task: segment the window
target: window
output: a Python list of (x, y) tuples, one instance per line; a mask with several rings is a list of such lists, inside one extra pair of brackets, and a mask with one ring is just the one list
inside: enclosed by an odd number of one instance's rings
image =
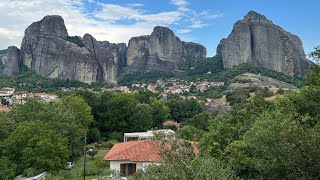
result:
[(121, 176), (130, 176), (134, 174), (135, 172), (136, 174), (136, 164), (132, 163), (127, 163), (123, 164), (120, 164), (120, 168)]

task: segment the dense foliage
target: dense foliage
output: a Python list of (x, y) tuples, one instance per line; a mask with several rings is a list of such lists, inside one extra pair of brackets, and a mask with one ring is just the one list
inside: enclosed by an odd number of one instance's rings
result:
[(201, 75), (209, 73), (210, 74), (215, 74), (224, 71), (223, 63), (222, 58), (221, 56), (213, 56), (215, 57), (211, 57), (204, 59), (206, 60), (199, 60), (187, 58), (187, 60), (184, 68), (187, 76)]
[(79, 46), (80, 47), (84, 47), (84, 44), (81, 37), (77, 36), (68, 36), (67, 39), (67, 41), (69, 41)]
[(78, 157), (82, 154), (84, 137), (88, 130), (88, 126), (92, 123), (93, 119), (91, 113), (91, 109), (85, 101), (81, 97), (72, 95), (64, 98), (60, 101), (48, 103), (43, 101), (29, 100), (26, 103), (13, 107), (11, 111), (7, 113), (0, 113), (1, 136), (0, 141), (0, 155), (2, 160), (8, 164), (13, 171), (6, 175), (11, 179), (14, 175), (23, 174), (28, 176), (47, 171), (55, 173), (59, 171), (63, 166), (65, 162), (72, 160)]
[(156, 81), (157, 80), (161, 78), (169, 78), (174, 76), (174, 74), (169, 72), (164, 72), (150, 71), (152, 72), (140, 73), (130, 74), (123, 76), (118, 79), (118, 84), (121, 85), (125, 85), (130, 86), (135, 83), (155, 83)]

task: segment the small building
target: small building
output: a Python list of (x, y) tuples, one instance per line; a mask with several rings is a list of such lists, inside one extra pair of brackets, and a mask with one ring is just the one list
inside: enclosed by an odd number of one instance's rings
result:
[(180, 125), (181, 124), (174, 121), (170, 120), (167, 121), (163, 123), (163, 126), (166, 127), (175, 126), (178, 130), (180, 126)]
[(6, 87), (7, 88), (0, 88), (0, 97), (10, 97), (14, 94), (15, 90), (14, 88), (10, 88)]
[[(165, 141), (157, 140), (144, 140), (140, 141), (132, 141), (119, 143), (114, 145), (106, 155), (103, 160), (110, 161), (110, 169), (112, 170), (119, 171), (121, 176), (124, 177), (131, 176), (139, 170), (144, 171), (148, 166), (153, 165), (159, 165), (164, 162), (160, 154), (164, 150), (170, 150), (173, 144), (180, 144), (186, 141), (184, 140)], [(193, 151), (196, 156), (199, 155), (199, 150), (196, 143), (188, 141), (192, 145)], [(179, 153), (179, 151), (175, 151), (175, 153)]]
[(21, 175), (18, 176), (13, 179), (16, 180), (45, 180), (48, 176), (49, 174), (46, 172), (44, 172), (40, 174), (32, 177), (24, 177)]
[(174, 140), (175, 138), (175, 131), (174, 131), (170, 129), (161, 129), (159, 130), (150, 130), (146, 132), (138, 132), (128, 133), (124, 133), (124, 142), (127, 142), (129, 140), (139, 140), (137, 141), (145, 140), (149, 140), (155, 138), (155, 136), (159, 136), (162, 138), (160, 139), (167, 140), (171, 139)]
[(119, 143), (114, 145), (104, 158), (105, 161), (110, 161), (110, 169), (115, 170), (120, 172), (121, 176), (129, 176), (134, 174), (138, 170), (144, 170), (148, 166), (152, 164), (160, 165), (161, 161), (160, 152), (160, 141), (143, 140), (141, 141), (132, 141)]

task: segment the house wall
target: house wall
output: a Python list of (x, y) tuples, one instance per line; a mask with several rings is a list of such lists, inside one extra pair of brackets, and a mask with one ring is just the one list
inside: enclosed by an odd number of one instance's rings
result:
[(135, 163), (136, 165), (137, 171), (139, 170), (143, 170), (148, 166), (152, 164), (159, 165), (160, 165), (160, 163), (150, 162), (140, 162), (124, 161), (110, 161), (110, 169), (118, 171), (120, 171), (120, 164), (129, 163)]

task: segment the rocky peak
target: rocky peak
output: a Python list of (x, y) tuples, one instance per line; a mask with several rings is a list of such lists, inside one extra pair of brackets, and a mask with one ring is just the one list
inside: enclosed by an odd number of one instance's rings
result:
[(253, 63), (259, 66), (290, 75), (298, 76), (303, 75), (308, 67), (312, 63), (305, 56), (302, 43), (298, 36), (292, 34), (286, 31), (282, 28), (274, 24), (263, 15), (252, 11), (245, 16), (243, 20), (236, 22), (230, 35), (226, 39), (222, 39), (217, 48), (217, 54), (221, 55), (223, 59), (224, 68), (231, 68), (243, 63)]
[(6, 53), (1, 55), (0, 56), (0, 60), (3, 65), (4, 65), (4, 69), (3, 70), (2, 75), (7, 76), (14, 76), (19, 75), (20, 71), (21, 64), (20, 55), (20, 51), (17, 47), (13, 46), (10, 46), (6, 51)]
[(254, 11), (250, 11), (244, 18), (245, 21), (252, 22), (273, 22), (269, 20), (265, 17), (265, 16), (258, 13)]
[(167, 35), (174, 35), (174, 32), (170, 29), (166, 27), (159, 26), (155, 26), (157, 27), (154, 27), (153, 32), (152, 31), (151, 36), (155, 36), (160, 37)]
[(183, 67), (187, 57), (189, 57), (201, 60), (206, 57), (206, 48), (199, 44), (193, 43), (187, 43), (182, 41), (175, 35), (173, 31), (166, 27), (157, 26), (153, 28), (153, 32), (149, 35), (131, 38), (128, 45), (127, 54), (127, 65), (128, 65), (125, 69), (124, 74), (127, 74), (139, 72), (157, 71), (164, 72), (181, 72), (181, 68)]
[(31, 34), (44, 35), (58, 37), (64, 39), (66, 39), (68, 35), (67, 29), (66, 29), (63, 18), (61, 16), (55, 15), (49, 15), (47, 16), (46, 16), (41, 20), (37, 22), (32, 23), (25, 31), (25, 35), (33, 35)]

